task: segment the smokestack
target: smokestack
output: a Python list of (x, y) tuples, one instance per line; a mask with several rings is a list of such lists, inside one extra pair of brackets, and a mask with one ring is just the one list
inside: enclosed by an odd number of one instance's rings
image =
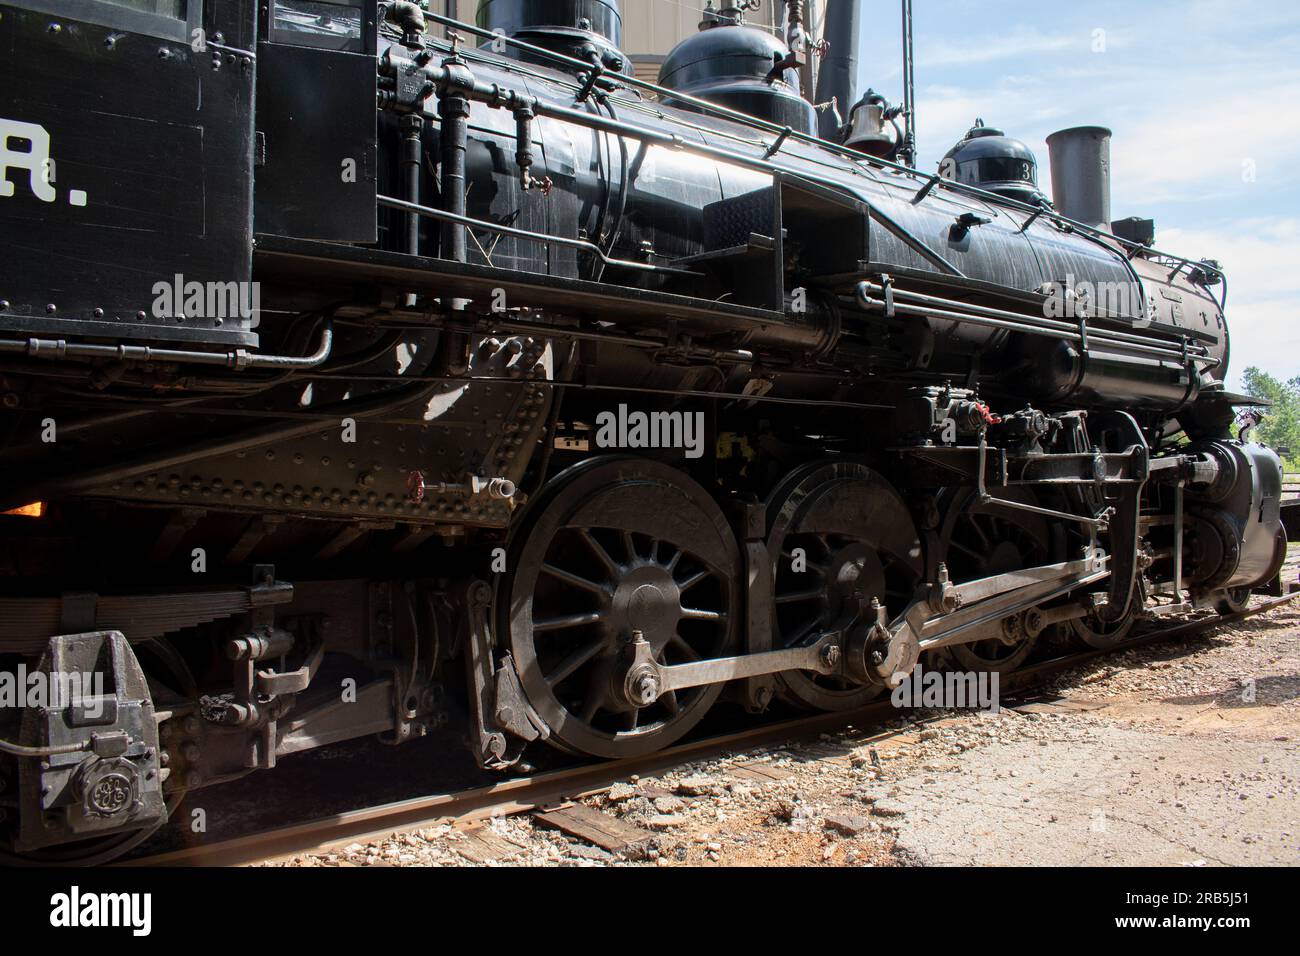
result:
[[(829, 52), (821, 64), (816, 93), (816, 103), (828, 103), (833, 98), (837, 100), (839, 114), (846, 122), (858, 98), (856, 93), (858, 64), (861, 41), (861, 5), (859, 0), (828, 0), (825, 17), (823, 35), (830, 43)], [(821, 112), (821, 134), (828, 139), (838, 132), (831, 111)]]
[(1110, 150), (1111, 130), (1102, 127), (1085, 126), (1058, 131), (1047, 137), (1049, 151), (1054, 203), (1058, 211), (1066, 217), (1106, 231), (1110, 230)]

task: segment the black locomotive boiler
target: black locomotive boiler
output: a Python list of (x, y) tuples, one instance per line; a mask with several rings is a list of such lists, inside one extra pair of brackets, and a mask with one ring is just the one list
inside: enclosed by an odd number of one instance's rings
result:
[(802, 97), (803, 4), (788, 4), (792, 49), (724, 4), (665, 62), (660, 85), (636, 80), (622, 51), (616, 0), (484, 0), (475, 26), (373, 0), (0, 0), (0, 802), (0, 847), (14, 857), (86, 861), (118, 855), (159, 825), (186, 795), (312, 748), (372, 734), (391, 744), (458, 726), (483, 766), (507, 768), (539, 741), (598, 758), (642, 754), (680, 739), (714, 706), (856, 709), (902, 679), (923, 654), (961, 671), (1013, 670), (1048, 631), (1112, 645), (1141, 617), (1198, 607), (1233, 608), (1276, 578), (1285, 550), (1277, 457), (1233, 434), (1238, 397), (1227, 391), (1226, 279), (1215, 264), (1161, 253), (1132, 223), (1109, 224), (1103, 129), (1066, 130), (1052, 139), (1056, 207), (1038, 191), (1033, 154), (995, 130), (977, 126), (934, 175), (900, 165), (899, 112), (871, 93), (821, 140), (825, 115)]

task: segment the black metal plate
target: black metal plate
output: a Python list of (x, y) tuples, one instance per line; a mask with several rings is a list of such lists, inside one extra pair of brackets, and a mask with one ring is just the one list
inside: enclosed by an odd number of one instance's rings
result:
[[(376, 70), (374, 56), (260, 42), (257, 129), (265, 137), (266, 163), (256, 169), (255, 182), (257, 231), (279, 235), (335, 241), (370, 243), (377, 241), (376, 172)], [(351, 162), (353, 177), (344, 177), (344, 164)]]

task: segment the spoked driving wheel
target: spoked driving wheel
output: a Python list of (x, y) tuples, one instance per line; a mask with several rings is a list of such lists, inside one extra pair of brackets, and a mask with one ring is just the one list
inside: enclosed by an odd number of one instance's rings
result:
[[(900, 613), (912, 597), (922, 574), (921, 546), (910, 514), (900, 495), (878, 474), (859, 462), (816, 463), (796, 470), (769, 496), (768, 513), (769, 530), (768, 547), (774, 566), (773, 647), (794, 647), (809, 641), (865, 599), (878, 598), (892, 614)], [(782, 697), (798, 705), (819, 710), (849, 710), (862, 707), (883, 689), (811, 672), (787, 672), (778, 678)]]
[[(1056, 559), (1051, 527), (1043, 516), (980, 502), (975, 490), (962, 489), (950, 496), (945, 510), (939, 552), (953, 583), (959, 584), (1051, 563)], [(1032, 652), (1037, 637), (1025, 630), (1023, 614), (1015, 614), (996, 622), (981, 626), (974, 640), (944, 648), (947, 658), (961, 670), (1005, 673), (1019, 668)], [(1027, 504), (1038, 504), (1031, 492), (1000, 489), (997, 496)]]
[(1223, 616), (1228, 616), (1242, 612), (1249, 606), (1253, 588), (1247, 587), (1225, 589), (1216, 600), (1214, 606), (1217, 613)]
[(702, 718), (721, 692), (721, 683), (655, 696), (646, 704), (627, 685), (630, 642), (639, 634), (658, 663), (672, 666), (731, 654), (738, 620), (738, 553), (734, 536), (718, 506), (699, 485), (682, 473), (656, 462), (608, 458), (587, 463), (557, 477), (513, 544), (512, 577), (503, 592), (508, 644), (530, 704), (550, 727), (553, 743), (575, 751), (610, 758), (641, 755), (675, 742)]
[(1126, 614), (1117, 621), (1109, 622), (1104, 621), (1094, 612), (1085, 617), (1074, 619), (1069, 622), (1070, 631), (1077, 639), (1090, 648), (1105, 650), (1114, 647), (1127, 639), (1137, 622), (1140, 609), (1145, 606), (1147, 598), (1146, 591), (1140, 579), (1135, 584), (1133, 596)]

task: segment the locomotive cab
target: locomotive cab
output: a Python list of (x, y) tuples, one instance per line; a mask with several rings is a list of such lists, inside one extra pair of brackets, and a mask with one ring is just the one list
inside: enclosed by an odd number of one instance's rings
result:
[(251, 278), (251, 180), (253, 164), (256, 13), (253, 1), (171, 0), (145, 3), (87, 0), (77, 3), (0, 4), (0, 91), (0, 262), (0, 333), (23, 331), (73, 338), (92, 335), (109, 342), (161, 342), (234, 347), (256, 346), (257, 316), (244, 295), (213, 314), (197, 315), (170, 291), (214, 283), (246, 290)]

